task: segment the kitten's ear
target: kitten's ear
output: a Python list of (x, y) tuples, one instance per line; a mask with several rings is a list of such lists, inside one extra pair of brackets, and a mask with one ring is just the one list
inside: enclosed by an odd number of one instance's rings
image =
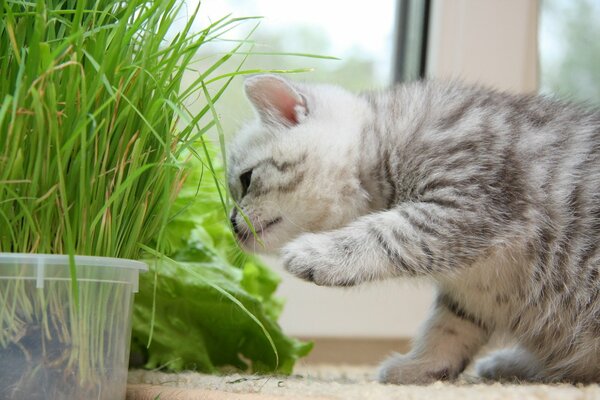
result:
[(307, 114), (306, 100), (287, 80), (275, 75), (258, 75), (245, 79), (245, 89), (246, 95), (260, 115), (260, 118), (266, 123), (282, 124), (286, 126), (294, 126), (301, 122)]

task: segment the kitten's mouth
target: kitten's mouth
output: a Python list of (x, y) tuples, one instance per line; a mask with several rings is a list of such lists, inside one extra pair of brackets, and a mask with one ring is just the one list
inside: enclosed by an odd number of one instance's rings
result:
[[(282, 221), (282, 217), (278, 217), (276, 218), (271, 220), (264, 224), (259, 226), (260, 227), (255, 227), (255, 232), (257, 236), (259, 236), (273, 226), (281, 222)], [(238, 239), (243, 242), (244, 242), (253, 236), (253, 232), (248, 228), (245, 232), (240, 232), (238, 235)]]

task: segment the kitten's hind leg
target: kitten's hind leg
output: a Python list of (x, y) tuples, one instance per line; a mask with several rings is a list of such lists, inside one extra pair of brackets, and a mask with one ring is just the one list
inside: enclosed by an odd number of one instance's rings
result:
[(518, 346), (515, 347), (499, 350), (481, 359), (477, 362), (475, 367), (478, 375), (483, 378), (502, 381), (536, 381), (540, 379), (541, 366), (538, 360), (528, 351)]
[(379, 373), (379, 380), (384, 383), (405, 384), (425, 384), (440, 380), (453, 380), (465, 369), (475, 354), (489, 338), (489, 329), (475, 317), (462, 310), (454, 303), (448, 304), (448, 296), (440, 296), (434, 310), (433, 314), (427, 322), (422, 334), (416, 341), (411, 352), (405, 355), (396, 355), (391, 357), (381, 365)]

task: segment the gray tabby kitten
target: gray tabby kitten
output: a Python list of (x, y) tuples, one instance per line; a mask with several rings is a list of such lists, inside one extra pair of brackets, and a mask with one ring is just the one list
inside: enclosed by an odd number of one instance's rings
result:
[(438, 296), (433, 311), (409, 354), (394, 356), (383, 363), (379, 375), (381, 382), (405, 384), (457, 378), (494, 332), (511, 336), (518, 345), (491, 355), (475, 365), (481, 377), (543, 381), (600, 381), (600, 113), (541, 97), (516, 95), (449, 83), (423, 82), (401, 85), (386, 91), (356, 95), (334, 86), (291, 83), (278, 76), (264, 75), (246, 79), (246, 93), (259, 117), (244, 128), (231, 144), (228, 177), (233, 197), (257, 231), (254, 237), (240, 212), (233, 210), (231, 219), (240, 242), (249, 249), (281, 252), (285, 267), (293, 274), (322, 286), (350, 286), (369, 281), (400, 277), (427, 277), (437, 284)]

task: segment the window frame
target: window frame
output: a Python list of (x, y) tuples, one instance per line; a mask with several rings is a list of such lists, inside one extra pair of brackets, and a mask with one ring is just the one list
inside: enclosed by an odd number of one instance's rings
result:
[(393, 83), (410, 81), (425, 78), (427, 69), (428, 40), (429, 36), (431, 0), (398, 0), (396, 9), (395, 36), (394, 50)]

